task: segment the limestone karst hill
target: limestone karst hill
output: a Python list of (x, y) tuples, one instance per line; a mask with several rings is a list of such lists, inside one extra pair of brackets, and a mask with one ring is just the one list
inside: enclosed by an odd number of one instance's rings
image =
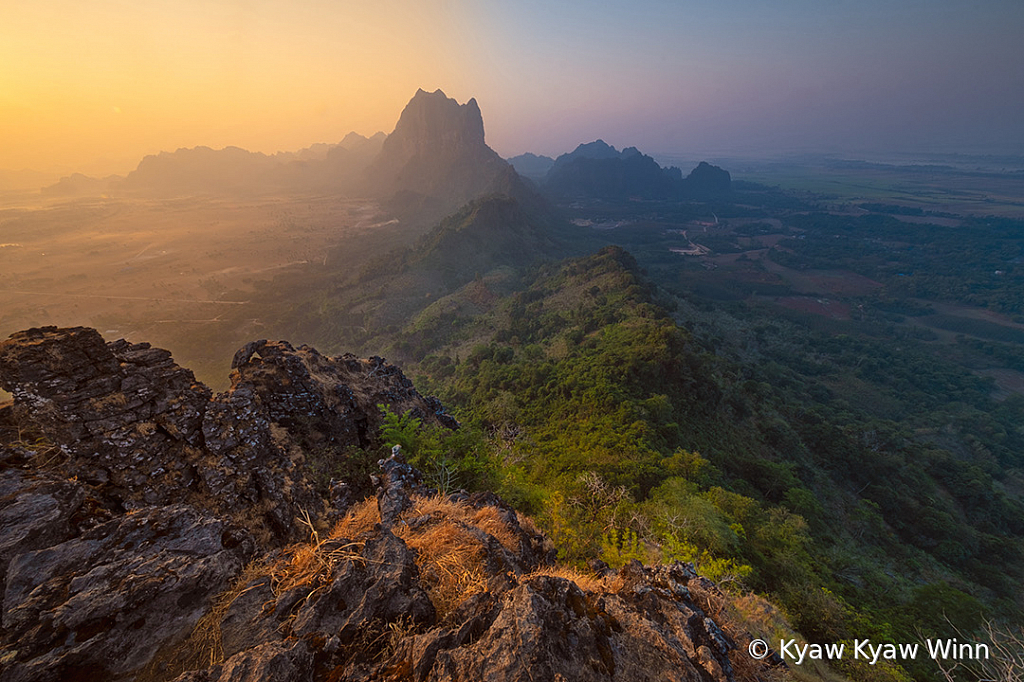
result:
[(5, 681), (94, 680), (267, 681), (278, 680), (712, 680), (770, 679), (774, 671), (745, 657), (746, 636), (714, 621), (725, 597), (684, 563), (647, 569), (633, 560), (616, 574), (600, 566), (587, 575), (551, 565), (553, 547), (529, 522), (491, 493), (441, 495), (427, 488), (398, 451), (378, 463), (379, 404), (453, 430), (459, 426), (436, 400), (421, 396), (399, 370), (380, 358), (326, 357), (311, 348), (257, 340), (234, 356), (231, 388), (216, 396), (162, 350), (121, 340), (107, 343), (93, 329), (50, 327), (19, 332), (0, 345), (0, 383), (15, 399), (0, 408), (0, 585), (3, 589), (0, 675)]
[(450, 203), (453, 208), (487, 191), (509, 165), (485, 143), (482, 114), (474, 98), (461, 105), (438, 90), (431, 94), (419, 89), (403, 111), (394, 130), (384, 141), (379, 154), (367, 170), (370, 186), (377, 192), (409, 192), (438, 198)]

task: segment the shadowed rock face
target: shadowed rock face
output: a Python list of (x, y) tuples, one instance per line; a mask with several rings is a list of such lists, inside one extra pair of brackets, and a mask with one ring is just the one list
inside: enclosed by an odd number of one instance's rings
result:
[(673, 167), (663, 168), (652, 158), (643, 154), (635, 147), (628, 147), (620, 152), (602, 140), (579, 145), (573, 152), (561, 155), (553, 163), (540, 184), (546, 194), (559, 199), (587, 198), (622, 200), (628, 198), (690, 200), (702, 201), (726, 195), (731, 191), (731, 177), (729, 172), (703, 161), (684, 179), (680, 169)]
[[(726, 681), (749, 678), (733, 673), (737, 646), (702, 609), (716, 590), (684, 564), (647, 568), (634, 561), (586, 591), (572, 581), (544, 573), (555, 549), (493, 493), (434, 495), (396, 447), (371, 480), (342, 480), (350, 499), (376, 485), (376, 497), (356, 505), (333, 532), (327, 530), (337, 492), (317, 483), (315, 468), (371, 445), (379, 418), (377, 402), (445, 426), (458, 426), (435, 400), (422, 398), (398, 369), (378, 358), (326, 357), (309, 348), (257, 340), (237, 352), (230, 390), (215, 396), (164, 351), (122, 341), (107, 343), (93, 330), (45, 328), (21, 332), (0, 345), (0, 384), (15, 396), (14, 405), (0, 406), (0, 679), (16, 682), (71, 680), (238, 682), (370, 680), (460, 681), (675, 680)], [(445, 545), (455, 545), (477, 573), (466, 584)], [(311, 524), (300, 533), (299, 514)]]
[(482, 116), (474, 98), (462, 106), (439, 90), (432, 93), (419, 90), (403, 111), (393, 133), (385, 139), (378, 157), (370, 166), (368, 173), (371, 188), (380, 193), (409, 192), (434, 197), (458, 205), (489, 190), (503, 171), (508, 170), (508, 164), (485, 144)]
[(144, 666), (165, 641), (185, 638), (208, 609), (210, 598), (225, 589), (253, 551), (254, 545), (245, 532), (182, 504), (163, 507), (151, 507), (99, 526), (72, 540), (15, 556), (8, 565), (2, 625), (6, 633), (18, 633), (14, 644), (19, 652), (35, 652), (39, 654), (17, 662), (4, 673), (5, 681), (53, 679), (77, 679), (78, 674), (110, 680)]
[[(336, 469), (350, 448), (369, 446), (381, 419), (378, 404), (453, 428), (458, 425), (435, 399), (422, 397), (398, 369), (381, 358), (327, 357), (310, 348), (263, 341), (250, 343), (235, 356), (230, 389), (216, 396), (189, 371), (176, 365), (167, 351), (121, 340), (107, 344), (94, 329), (50, 327), (19, 332), (0, 345), (0, 385), (15, 397), (10, 418), (39, 432), (55, 445), (62, 472), (93, 485), (108, 508), (128, 509), (184, 501), (213, 512), (231, 515), (271, 543), (300, 537), (295, 519), (308, 512), (315, 520), (327, 511), (320, 489), (326, 485), (308, 465), (316, 459), (328, 469)], [(369, 492), (369, 478), (348, 482), (354, 493)]]

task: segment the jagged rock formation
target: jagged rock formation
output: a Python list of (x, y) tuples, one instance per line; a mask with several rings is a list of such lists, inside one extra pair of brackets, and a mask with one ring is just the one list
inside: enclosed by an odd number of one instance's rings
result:
[(436, 400), (420, 396), (400, 371), (380, 358), (324, 357), (313, 349), (263, 341), (250, 343), (234, 357), (231, 388), (216, 397), (187, 370), (176, 365), (167, 351), (124, 341), (106, 343), (95, 330), (86, 328), (59, 329), (50, 327), (17, 333), (0, 346), (0, 385), (16, 398), (7, 418), (41, 433), (53, 446), (63, 472), (93, 486), (104, 508), (121, 510), (184, 501), (212, 512), (228, 514), (270, 539), (293, 540), (298, 532), (295, 520), (305, 512), (317, 517), (328, 511), (317, 488), (324, 489), (333, 470), (348, 473), (353, 492), (368, 491), (369, 479), (354, 474), (367, 466), (358, 462), (347, 463), (347, 449), (369, 446), (380, 420), (379, 403), (452, 428), (457, 425)]
[(674, 167), (663, 168), (652, 158), (643, 154), (635, 147), (628, 147), (620, 152), (602, 140), (580, 145), (572, 152), (558, 156), (540, 184), (548, 195), (563, 199), (582, 198), (620, 200), (631, 198), (652, 199), (703, 199), (713, 198), (729, 192), (731, 180), (728, 171), (702, 162), (684, 179), (680, 170)]
[[(16, 400), (0, 408), (0, 583), (3, 593), (0, 633), (0, 678), (13, 681), (92, 680), (219, 682), (382, 680), (753, 680), (735, 665), (742, 638), (724, 633), (703, 608), (722, 595), (683, 563), (648, 569), (633, 561), (618, 572), (588, 577), (551, 568), (555, 548), (493, 493), (439, 495), (424, 487), (397, 447), (364, 482), (357, 466), (333, 488), (318, 483), (316, 469), (373, 446), (377, 401), (446, 426), (457, 426), (437, 402), (420, 396), (401, 372), (379, 358), (325, 357), (310, 348), (258, 340), (235, 355), (231, 389), (215, 397), (162, 350), (123, 341), (106, 343), (94, 330), (43, 328), (18, 333), (0, 345), (0, 383)], [(327, 514), (339, 486), (350, 488), (344, 513)], [(372, 483), (376, 494), (356, 500)]]
[(438, 90), (431, 94), (419, 89), (403, 111), (394, 130), (384, 141), (380, 153), (368, 170), (368, 187), (382, 194), (408, 192), (440, 199), (451, 208), (488, 191), (500, 174), (508, 169), (508, 164), (485, 144), (482, 116), (474, 98), (461, 105)]
[(555, 160), (549, 157), (541, 155), (537, 155), (528, 152), (523, 154), (507, 159), (508, 163), (522, 176), (530, 179), (536, 182), (540, 182), (550, 170), (553, 165)]
[(8, 564), (2, 626), (6, 633), (15, 633), (13, 659), (4, 672), (4, 680), (77, 679), (113, 679), (144, 667), (153, 657), (163, 642), (187, 636), (208, 608), (210, 598), (224, 590), (252, 553), (253, 544), (244, 531), (183, 504), (146, 508), (98, 526), (64, 543), (17, 555)]

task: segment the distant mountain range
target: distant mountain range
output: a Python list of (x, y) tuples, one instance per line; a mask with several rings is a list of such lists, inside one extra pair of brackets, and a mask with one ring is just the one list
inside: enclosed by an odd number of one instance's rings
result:
[(727, 194), (731, 189), (731, 177), (727, 171), (703, 162), (684, 179), (680, 169), (673, 167), (663, 168), (657, 162), (634, 147), (625, 148), (620, 152), (600, 139), (593, 142), (579, 145), (576, 149), (553, 160), (548, 157), (526, 154), (510, 159), (510, 163), (524, 175), (536, 181), (545, 194), (556, 199), (590, 198), (595, 199), (704, 199)]
[(251, 196), (284, 192), (336, 193), (384, 199), (395, 215), (428, 216), (432, 223), (476, 197), (507, 191), (511, 175), (519, 174), (535, 181), (545, 195), (556, 200), (579, 198), (706, 198), (730, 191), (729, 172), (703, 163), (684, 179), (679, 168), (664, 168), (632, 146), (621, 151), (597, 139), (555, 159), (525, 153), (506, 162), (486, 144), (482, 115), (474, 98), (462, 105), (439, 90), (429, 93), (420, 89), (405, 107), (392, 134), (378, 133), (368, 138), (353, 132), (336, 144), (318, 143), (302, 150), (269, 155), (233, 147), (216, 150), (204, 146), (147, 156), (125, 177), (93, 178), (77, 173), (43, 189), (44, 196), (118, 195), (162, 197), (200, 195)]
[(366, 166), (378, 155), (386, 135), (381, 132), (369, 138), (351, 132), (338, 144), (316, 144), (296, 152), (283, 152), (271, 155), (249, 151), (233, 146), (218, 150), (203, 146), (146, 156), (126, 177), (115, 176), (99, 179), (77, 174), (64, 178), (43, 190), (44, 195), (78, 195), (120, 193), (150, 196), (175, 196), (197, 194), (253, 195), (285, 190), (329, 191), (348, 188), (362, 176)]

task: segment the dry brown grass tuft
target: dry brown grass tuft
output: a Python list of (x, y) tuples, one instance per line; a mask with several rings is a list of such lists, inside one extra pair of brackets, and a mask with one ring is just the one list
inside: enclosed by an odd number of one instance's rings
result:
[(428, 521), (413, 529), (405, 525), (395, 531), (417, 554), (417, 563), (431, 599), (441, 618), (450, 613), (465, 599), (487, 590), (486, 547), (467, 527), (474, 527), (492, 536), (509, 551), (517, 552), (519, 548), (518, 537), (502, 519), (499, 511), (491, 507), (474, 508), (467, 503), (455, 501), (440, 493), (430, 497), (413, 497), (413, 506), (402, 515), (405, 521), (429, 516)]
[(327, 558), (320, 552), (321, 544), (295, 546), (291, 548), (291, 558), (276, 565), (274, 572), (274, 588), (276, 593), (282, 593), (302, 585), (307, 585), (315, 589), (328, 579), (330, 564)]
[(609, 592), (605, 580), (571, 567), (557, 565), (538, 569), (520, 578), (520, 584), (536, 577), (547, 576), (565, 579), (574, 583), (582, 590), (586, 592)]
[(422, 516), (428, 516), (460, 522), (476, 527), (493, 536), (504, 547), (512, 552), (518, 552), (519, 546), (518, 537), (502, 519), (501, 514), (495, 507), (485, 506), (477, 509), (463, 502), (453, 501), (442, 493), (427, 497), (413, 497), (413, 506), (401, 517), (406, 520)]
[(336, 543), (321, 539), (314, 533), (309, 544), (292, 545), (285, 553), (290, 557), (277, 562), (271, 572), (275, 594), (279, 594), (300, 586), (308, 587), (310, 595), (329, 582), (335, 565), (342, 561), (349, 560), (361, 562), (365, 561), (360, 553), (365, 544), (363, 541), (354, 541), (340, 546)]
[(475, 511), (471, 518), (470, 523), (495, 537), (504, 548), (514, 553), (519, 551), (519, 539), (502, 519), (499, 511), (493, 507), (485, 506)]
[(403, 514), (402, 518), (406, 520), (420, 516), (430, 515), (441, 518), (456, 519), (465, 521), (472, 509), (464, 503), (454, 501), (441, 492), (429, 497), (415, 496), (411, 498), (413, 503), (412, 507)]
[[(489, 534), (510, 551), (518, 551), (518, 537), (501, 518), (499, 511), (489, 507), (478, 509), (440, 494), (428, 497), (413, 497), (411, 507), (400, 517), (406, 521), (426, 518), (411, 527), (402, 523), (392, 530), (415, 552), (421, 580), (441, 618), (450, 613), (465, 599), (487, 590), (486, 545), (472, 529), (479, 529)], [(364, 539), (380, 521), (376, 497), (370, 497), (354, 506), (331, 530), (325, 541), (311, 527), (311, 542), (292, 546), (284, 559), (274, 566), (272, 572), (274, 590), (278, 593), (299, 587), (307, 587), (311, 594), (327, 583), (334, 564), (340, 560), (363, 560), (359, 555)], [(330, 549), (331, 540), (353, 539), (346, 547)]]
[(485, 548), (476, 536), (450, 519), (443, 518), (413, 530), (405, 525), (396, 530), (396, 535), (404, 540), (408, 546), (416, 552), (416, 562), (420, 570), (421, 580), (426, 584), (428, 593), (438, 615), (442, 619), (466, 599), (487, 589), (487, 576), (485, 568)]
[(333, 539), (340, 538), (355, 538), (372, 531), (374, 526), (380, 522), (380, 516), (376, 496), (371, 496), (361, 502), (355, 504), (341, 520), (337, 522), (330, 532), (329, 537)]

